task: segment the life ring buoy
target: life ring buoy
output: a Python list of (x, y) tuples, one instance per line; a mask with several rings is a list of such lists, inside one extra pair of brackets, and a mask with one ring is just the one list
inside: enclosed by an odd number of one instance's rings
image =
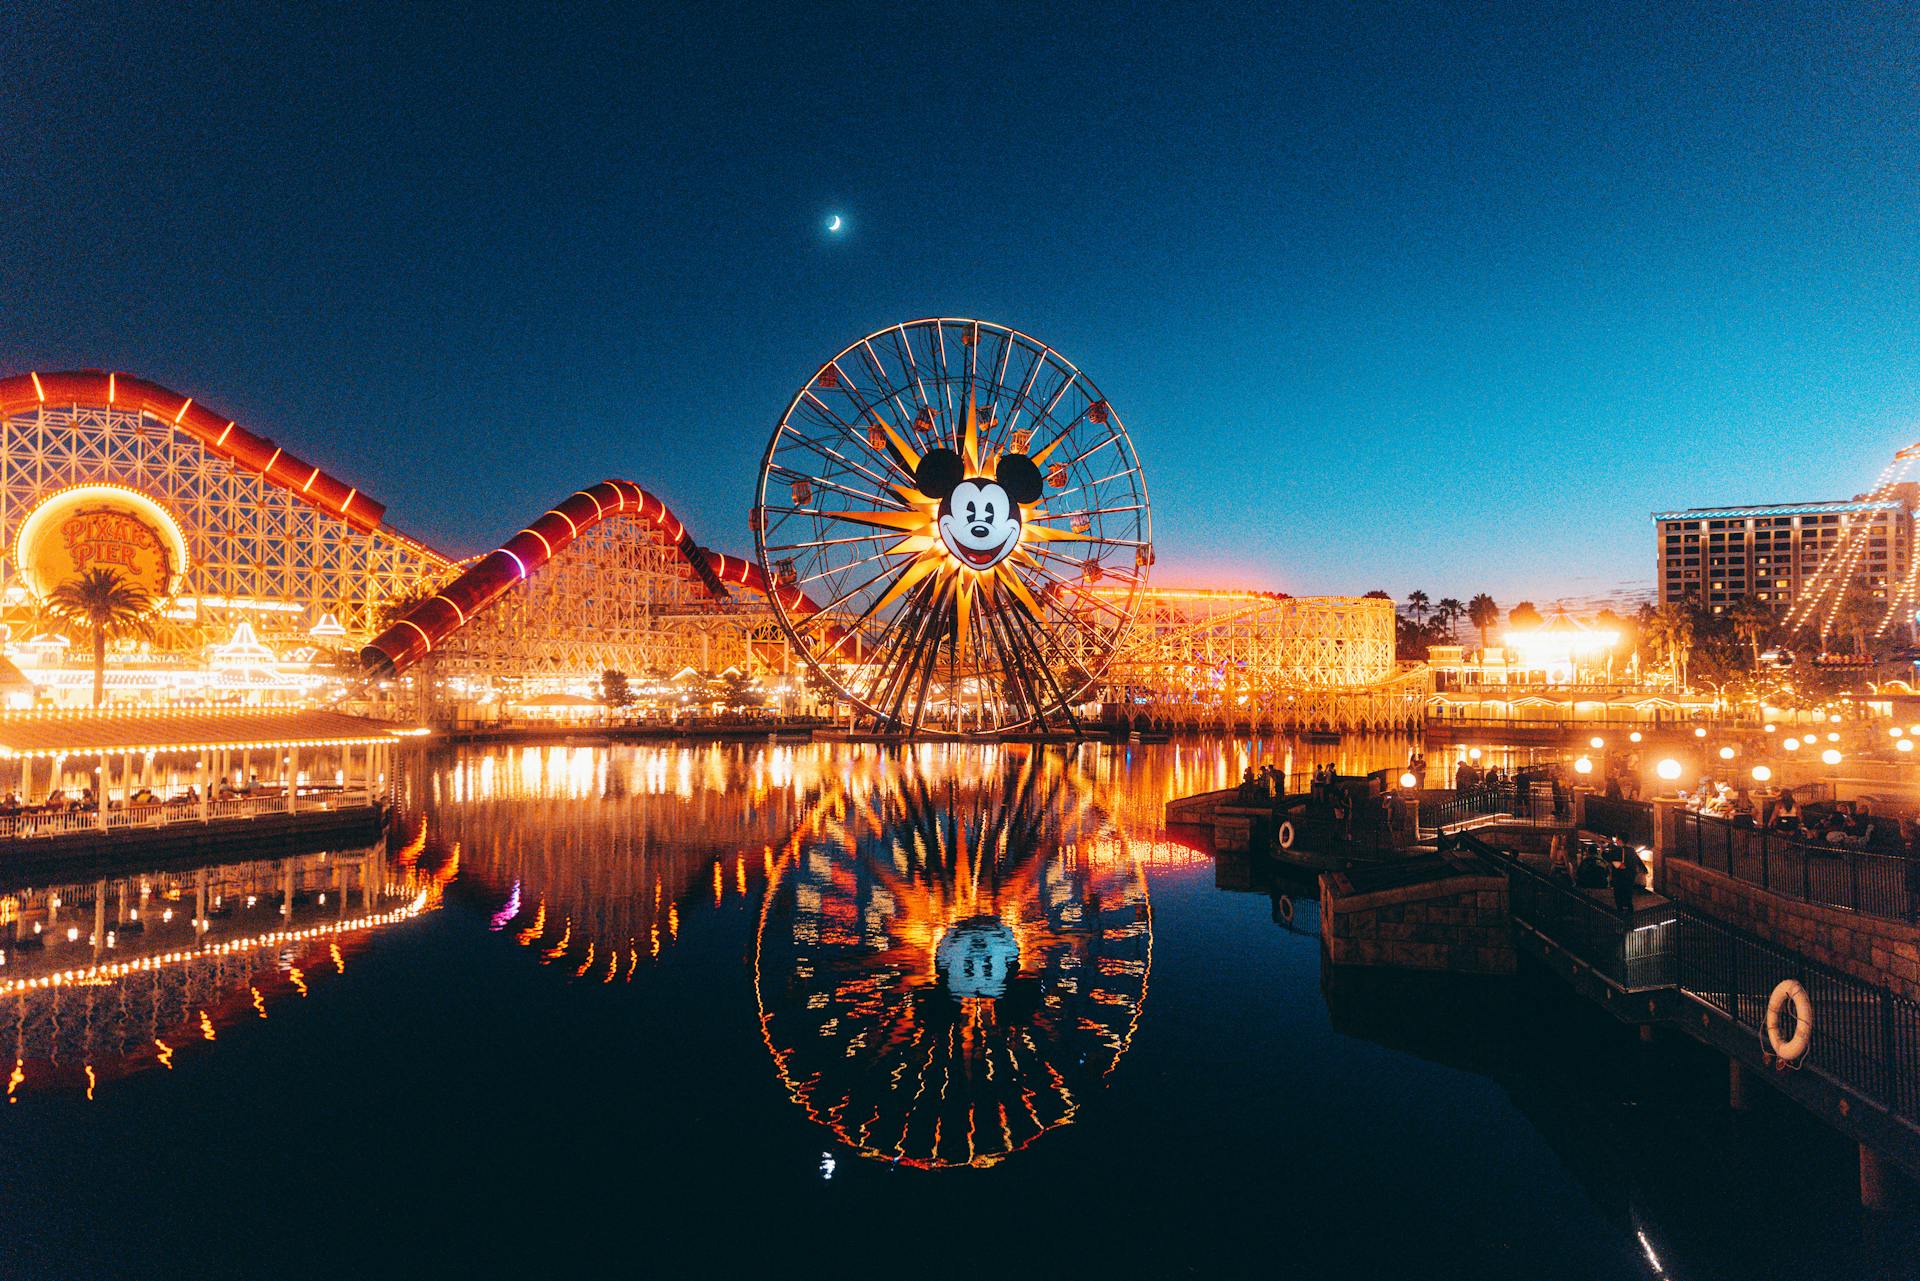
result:
[[(1813, 1025), (1813, 1007), (1807, 990), (1799, 981), (1788, 979), (1777, 984), (1770, 995), (1765, 1020), (1766, 1035), (1770, 1050), (1780, 1062), (1790, 1065), (1804, 1057), (1810, 1048)], [(1785, 1009), (1791, 1003), (1795, 1028), (1791, 1037), (1785, 1035), (1783, 1027)]]
[(1293, 847), (1295, 840), (1295, 830), (1290, 820), (1283, 820), (1277, 830), (1277, 838), (1280, 848), (1289, 850)]
[(1276, 907), (1279, 915), (1283, 923), (1289, 925), (1293, 922), (1295, 911), (1294, 905), (1290, 897), (1284, 894), (1279, 897)]

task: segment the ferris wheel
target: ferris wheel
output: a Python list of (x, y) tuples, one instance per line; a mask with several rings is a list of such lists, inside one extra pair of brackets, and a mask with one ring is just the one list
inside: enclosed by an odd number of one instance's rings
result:
[(1147, 489), (1137, 455), (1116, 411), (1087, 375), (1045, 344), (1009, 327), (969, 319), (931, 318), (896, 325), (861, 338), (824, 363), (791, 400), (766, 450), (752, 520), (757, 552), (781, 625), (809, 665), (881, 728), (985, 735), (1073, 720), (1132, 618), (1153, 559)]

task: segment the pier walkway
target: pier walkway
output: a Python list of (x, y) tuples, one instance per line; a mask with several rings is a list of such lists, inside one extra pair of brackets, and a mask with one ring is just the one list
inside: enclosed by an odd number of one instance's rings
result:
[[(1626, 1024), (1673, 1027), (1727, 1055), (1730, 1063), (1730, 1092), (1738, 1107), (1746, 1081), (1762, 1079), (1862, 1145), (1863, 1196), (1867, 1195), (1869, 1163), (1882, 1156), (1920, 1177), (1920, 1005), (1886, 986), (1872, 984), (1653, 892), (1639, 891), (1630, 914), (1615, 913), (1608, 890), (1586, 890), (1545, 875), (1544, 860), (1500, 848), (1467, 831), (1447, 837), (1444, 844), (1474, 850), (1507, 869), (1511, 908), (1518, 945)], [(1766, 1010), (1776, 986), (1789, 979), (1804, 985), (1815, 1013), (1812, 1046), (1798, 1064), (1783, 1065), (1771, 1051), (1766, 1032)]]

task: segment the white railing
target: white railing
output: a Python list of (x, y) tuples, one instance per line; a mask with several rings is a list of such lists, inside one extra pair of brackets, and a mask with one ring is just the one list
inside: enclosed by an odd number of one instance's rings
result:
[(204, 802), (180, 800), (109, 808), (104, 817), (94, 808), (53, 811), (29, 811), (13, 815), (0, 815), (0, 840), (30, 838), (91, 831), (149, 828), (222, 819), (250, 818), (265, 814), (308, 813), (372, 804), (375, 799), (369, 790), (306, 790), (297, 795), (292, 811), (284, 794), (271, 794), (214, 800)]

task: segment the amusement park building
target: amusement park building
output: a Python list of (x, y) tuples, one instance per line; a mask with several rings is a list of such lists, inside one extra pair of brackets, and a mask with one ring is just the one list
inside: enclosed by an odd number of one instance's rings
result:
[[(105, 684), (110, 701), (312, 701), (341, 697), (360, 673), (428, 672), (442, 710), (464, 701), (589, 691), (607, 670), (664, 678), (676, 672), (790, 674), (800, 666), (766, 597), (768, 581), (757, 563), (703, 548), (661, 500), (630, 480), (605, 480), (574, 493), (485, 556), (461, 559), (397, 530), (372, 496), (191, 397), (125, 374), (87, 371), (0, 377), (0, 648), (25, 679), (0, 685), (6, 701), (90, 702), (92, 675), (85, 628), (59, 624), (44, 604), (51, 587), (85, 568), (112, 567), (163, 601), (143, 634), (121, 636), (111, 648)], [(1418, 721), (1426, 676), (1395, 667), (1391, 604), (1350, 598), (1295, 599), (1271, 593), (1147, 589), (1108, 670), (1101, 699), (1139, 723), (1198, 728), (1254, 724), (1393, 729)], [(815, 610), (795, 586), (779, 588), (789, 618)]]
[[(309, 699), (358, 670), (360, 649), (463, 573), (467, 564), (393, 528), (375, 499), (194, 399), (128, 375), (90, 371), (0, 378), (0, 638), (43, 700), (82, 702), (92, 693), (83, 635), (64, 635), (42, 603), (53, 581), (87, 568), (112, 567), (166, 601), (144, 635), (123, 639), (110, 658), (106, 689), (111, 700)], [(762, 609), (735, 601), (708, 558), (664, 505), (634, 484), (614, 481), (581, 493), (519, 535), (525, 591), (495, 591), (467, 625), (421, 641), (421, 653), (439, 639), (438, 673), (452, 681), (509, 677), (556, 689), (611, 669), (638, 673), (745, 666), (755, 637), (772, 639)]]

